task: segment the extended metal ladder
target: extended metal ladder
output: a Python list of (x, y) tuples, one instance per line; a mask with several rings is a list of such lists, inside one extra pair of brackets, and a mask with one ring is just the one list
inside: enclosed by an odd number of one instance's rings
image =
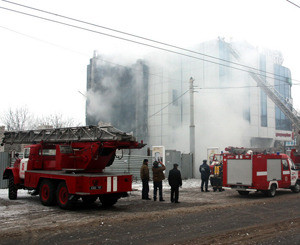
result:
[(32, 130), (22, 131), (8, 131), (4, 133), (2, 144), (27, 144), (38, 143), (42, 141), (46, 143), (57, 143), (80, 142), (103, 141), (136, 141), (135, 137), (130, 134), (121, 131), (111, 126), (99, 127), (101, 126), (84, 126), (82, 127), (72, 127), (66, 128), (46, 129)]
[[(291, 105), (290, 101), (286, 101), (284, 97), (276, 90), (274, 86), (271, 85), (266, 81), (259, 76), (256, 71), (251, 70), (251, 68), (245, 68), (257, 84), (278, 107), (291, 121), (296, 128), (300, 131), (300, 114), (294, 109), (292, 103)], [(237, 61), (241, 62), (241, 59), (239, 53), (234, 49), (230, 43), (226, 43), (231, 53), (236, 59)]]

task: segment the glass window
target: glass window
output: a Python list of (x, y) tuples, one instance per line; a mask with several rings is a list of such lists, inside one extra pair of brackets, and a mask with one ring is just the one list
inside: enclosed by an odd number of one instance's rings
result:
[[(290, 101), (291, 97), (291, 75), (289, 69), (280, 65), (276, 64), (274, 66), (274, 74), (279, 76), (275, 76), (275, 80), (274, 82), (275, 88), (282, 96), (282, 102), (286, 105), (288, 105), (287, 101)], [(292, 126), (291, 122), (280, 109), (276, 106), (275, 109), (275, 119), (276, 119), (275, 123), (276, 130), (292, 130)]]
[(282, 160), (283, 170), (289, 170), (289, 168), (287, 160), (284, 159)]
[(56, 149), (41, 149), (43, 150), (39, 150), (39, 155), (48, 156), (55, 156), (56, 154)]
[(60, 152), (63, 154), (72, 154), (73, 152), (73, 150), (71, 146), (67, 145), (61, 145), (59, 146), (60, 148)]
[(24, 153), (24, 158), (29, 158), (30, 148), (25, 148)]
[(172, 92), (172, 102), (173, 100), (172, 104), (175, 106), (178, 106), (178, 100), (179, 94), (178, 96), (178, 91), (173, 89)]

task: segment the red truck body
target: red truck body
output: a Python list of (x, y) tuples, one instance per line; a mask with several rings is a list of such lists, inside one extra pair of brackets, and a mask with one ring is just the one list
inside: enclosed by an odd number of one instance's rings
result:
[[(53, 205), (57, 203), (61, 208), (70, 208), (80, 198), (87, 203), (93, 203), (98, 197), (104, 206), (110, 206), (115, 204), (119, 198), (127, 195), (127, 192), (132, 191), (132, 175), (128, 174), (117, 174), (103, 172), (104, 168), (111, 165), (115, 158), (116, 149), (129, 149), (140, 148), (145, 145), (137, 142), (132, 136), (126, 134), (119, 137), (114, 136), (120, 132), (111, 131), (113, 138), (102, 136), (103, 133), (100, 129), (101, 137), (98, 135), (92, 137), (89, 133), (86, 138), (76, 137), (81, 139), (69, 141), (70, 137), (68, 137), (63, 140), (57, 140), (57, 137), (47, 138), (48, 140), (24, 147), (23, 159), (17, 159), (13, 167), (7, 167), (3, 175), (3, 179), (9, 179), (9, 199), (17, 199), (17, 189), (24, 189), (33, 190), (33, 194), (39, 194), (42, 204), (47, 205)], [(8, 134), (6, 141), (10, 142), (12, 135)], [(78, 129), (72, 129), (72, 132), (78, 133)], [(24, 138), (28, 134), (19, 136)]]
[(231, 154), (224, 157), (223, 166), (223, 186), (229, 188), (237, 190), (242, 195), (246, 195), (252, 191), (261, 191), (270, 196), (275, 196), (276, 190), (280, 188), (290, 189), (293, 191), (298, 193), (300, 190), (300, 172), (296, 169), (294, 164), (290, 157), (285, 154), (259, 154)]
[(300, 154), (298, 150), (294, 149), (292, 149), (290, 155), (291, 158), (295, 164), (297, 169), (300, 169)]

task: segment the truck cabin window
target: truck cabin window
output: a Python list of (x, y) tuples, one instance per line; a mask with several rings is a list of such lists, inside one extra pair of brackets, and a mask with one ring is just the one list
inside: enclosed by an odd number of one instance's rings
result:
[(39, 150), (39, 155), (48, 156), (55, 156), (56, 154), (56, 150), (54, 149), (41, 149), (43, 150)]
[(29, 158), (30, 148), (25, 148), (24, 153), (24, 158)]
[(71, 146), (69, 145), (61, 145), (59, 146), (60, 148), (60, 152), (63, 154), (72, 154), (73, 152), (73, 150)]
[(287, 160), (284, 159), (282, 160), (283, 170), (289, 170), (289, 168)]

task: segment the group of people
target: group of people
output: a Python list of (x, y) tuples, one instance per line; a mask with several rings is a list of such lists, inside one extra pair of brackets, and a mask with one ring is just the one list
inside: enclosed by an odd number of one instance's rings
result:
[[(163, 190), (162, 192), (163, 184), (162, 182), (165, 178), (164, 171), (166, 168), (161, 161), (154, 161), (152, 169), (153, 175), (153, 184), (154, 188), (153, 193), (153, 200), (156, 201), (157, 199), (157, 189), (159, 193), (159, 201), (165, 201), (163, 198)], [(171, 188), (171, 192), (170, 201), (173, 203), (179, 203), (179, 189), (182, 185), (181, 173), (178, 169), (178, 164), (173, 164), (173, 169), (169, 171), (168, 178), (168, 182)], [(142, 182), (142, 199), (147, 200), (152, 200), (149, 196), (149, 183), (150, 177), (148, 163), (148, 159), (144, 159), (143, 164), (140, 170), (140, 175)], [(210, 174), (210, 169), (208, 165), (206, 160), (203, 160), (203, 164), (200, 166), (199, 170), (201, 174), (201, 190), (203, 193), (205, 185), (205, 191), (209, 193), (208, 186), (208, 182)]]

